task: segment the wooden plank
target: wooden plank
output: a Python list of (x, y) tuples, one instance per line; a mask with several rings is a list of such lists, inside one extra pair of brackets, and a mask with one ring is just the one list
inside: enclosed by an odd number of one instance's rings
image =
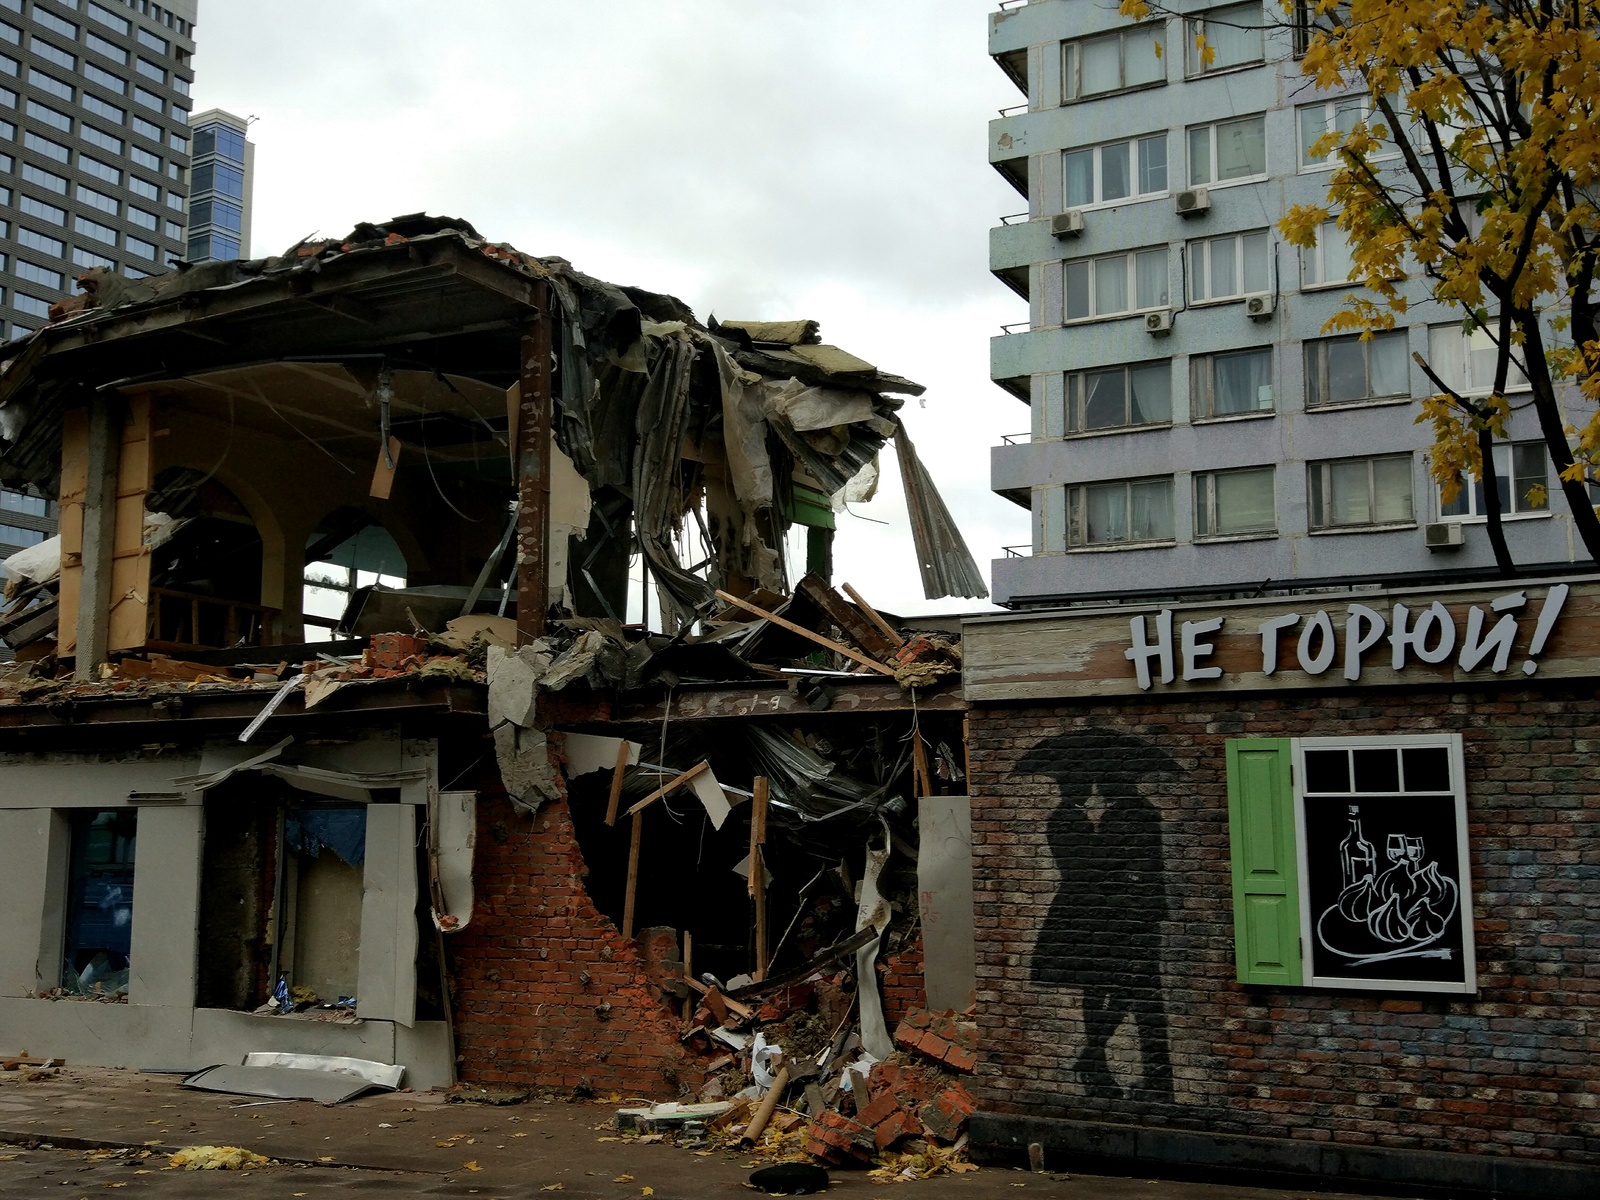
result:
[(632, 823), (622, 933), (623, 938), (632, 938), (634, 930), (635, 908), (642, 839), (642, 814), (634, 813)]
[(869, 655), (881, 658), (891, 655), (898, 645), (883, 636), (882, 631), (850, 604), (818, 575), (808, 573), (797, 586), (796, 592), (814, 604), (852, 641)]
[(897, 648), (905, 645), (905, 639), (847, 582), (842, 584), (844, 591)]
[(709, 769), (709, 762), (703, 761), (687, 771), (677, 776), (632, 806), (627, 811), (628, 815), (635, 816), (648, 806)]
[(388, 501), (391, 495), (402, 446), (400, 439), (390, 436), (387, 456), (381, 445), (378, 452), (374, 473), (369, 488), (369, 497)]
[(858, 652), (757, 606), (718, 589), (716, 596), (770, 622), (812, 641), (882, 674), (892, 677), (895, 673), (893, 669)]
[(627, 739), (620, 739), (612, 780), (606, 817), (606, 824), (613, 827), (616, 823), (630, 751)]
[[(751, 1020), (755, 1014), (753, 1009), (722, 994), (722, 1002), (730, 1012), (744, 1020)], [(711, 990), (709, 986), (698, 980), (687, 977), (684, 981), (691, 990), (703, 996)]]
[(932, 780), (930, 775), (925, 746), (919, 729), (914, 727), (912, 731), (913, 745), (914, 784), (918, 796), (933, 795)]
[(764, 854), (770, 785), (769, 777), (757, 776), (753, 783), (750, 850), (749, 890), (754, 902), (755, 937), (755, 961), (752, 979), (758, 983), (765, 978), (768, 961), (768, 941)]
[(543, 635), (549, 603), (549, 525), (551, 454), (551, 329), (550, 292), (547, 284), (536, 280), (537, 313), (526, 334), (520, 340), (520, 402), (517, 449), (517, 473), (519, 508), (517, 543), (518, 632), (523, 645)]

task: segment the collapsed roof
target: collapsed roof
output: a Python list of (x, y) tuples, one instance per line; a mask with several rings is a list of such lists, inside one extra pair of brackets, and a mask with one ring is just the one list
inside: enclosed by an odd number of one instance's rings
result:
[[(829, 498), (870, 495), (877, 454), (895, 436), (927, 596), (986, 596), (982, 576), (906, 438), (896, 410), (923, 387), (821, 342), (815, 321), (699, 323), (681, 300), (593, 279), (559, 258), (538, 258), (482, 239), (467, 221), (418, 214), (356, 228), (344, 239), (305, 241), (270, 259), (191, 265), (138, 281), (94, 269), (79, 278), (83, 294), (56, 305), (51, 325), (0, 350), (0, 482), (54, 494), (60, 477), (63, 414), (97, 392), (159, 385), (170, 402), (196, 411), (226, 411), (230, 423), (271, 422), (334, 454), (386, 456), (391, 437), (425, 460), (441, 500), (452, 507), (451, 481), (511, 485), (511, 420), (501, 395), (518, 383), (521, 342), (538, 316), (537, 298), (548, 286), (553, 312), (553, 442), (586, 484), (602, 524), (632, 533), (661, 594), (663, 628), (680, 629), (715, 600), (715, 589), (788, 591), (784, 533), (801, 512), (829, 509)], [(601, 608), (573, 605), (594, 615), (620, 615), (591, 577)], [(705, 554), (688, 549), (696, 528)]]

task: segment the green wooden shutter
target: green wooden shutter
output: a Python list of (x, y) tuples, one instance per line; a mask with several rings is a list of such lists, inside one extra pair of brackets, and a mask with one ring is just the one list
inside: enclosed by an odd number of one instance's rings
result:
[(1238, 980), (1247, 983), (1292, 986), (1302, 985), (1298, 874), (1289, 739), (1232, 739), (1226, 743), (1234, 915)]

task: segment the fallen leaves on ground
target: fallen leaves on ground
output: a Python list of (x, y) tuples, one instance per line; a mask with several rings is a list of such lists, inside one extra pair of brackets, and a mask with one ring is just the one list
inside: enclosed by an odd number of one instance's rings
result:
[(470, 1172), (478, 1172), (483, 1169), (475, 1159), (462, 1164), (464, 1169)]
[(630, 1174), (623, 1174), (613, 1179), (613, 1183), (630, 1183), (634, 1181), (634, 1177)]
[(271, 1159), (236, 1146), (193, 1146), (182, 1149), (169, 1157), (169, 1167), (187, 1170), (244, 1170), (269, 1164)]

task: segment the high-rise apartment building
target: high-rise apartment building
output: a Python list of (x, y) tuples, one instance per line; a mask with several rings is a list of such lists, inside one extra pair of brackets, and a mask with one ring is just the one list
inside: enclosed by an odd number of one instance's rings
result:
[[(197, 0), (4, 0), (0, 0), (0, 337), (15, 338), (46, 324), (50, 304), (74, 292), (73, 277), (88, 268), (104, 267), (134, 278), (159, 272), (184, 253), (188, 208), (190, 152), (189, 110)], [(41, 499), (0, 492), (0, 558), (41, 538), (54, 528), (50, 506)]]
[[(1323, 331), (1350, 291), (1348, 248), (1330, 224), (1313, 252), (1301, 252), (1281, 239), (1276, 223), (1294, 203), (1324, 203), (1333, 162), (1311, 151), (1319, 136), (1365, 115), (1364, 92), (1321, 92), (1299, 71), (1297, 33), (1276, 1), (1167, 4), (1178, 14), (1131, 24), (1109, 3), (1034, 0), (1007, 4), (991, 18), (990, 52), (1027, 99), (991, 124), (990, 160), (1028, 205), (991, 232), (991, 269), (1029, 303), (1028, 326), (993, 340), (992, 378), (1030, 408), (1031, 429), (992, 451), (992, 487), (1032, 511), (1032, 547), (994, 563), (994, 599), (1006, 605), (1046, 605), (1080, 600), (1459, 577), (1491, 571), (1480, 488), (1445, 505), (1427, 470), (1428, 427), (1415, 425), (1416, 399), (1434, 390), (1411, 356), (1417, 351), (1463, 394), (1490, 392), (1493, 350), (1463, 333), (1460, 313), (1443, 309), (1412, 284), (1411, 326), (1364, 341)], [(1518, 412), (1496, 457), (1508, 542), (1518, 566), (1566, 569), (1577, 544), (1531, 413)], [(1528, 497), (1537, 483), (1549, 486), (1550, 502)], [(1208, 61), (1194, 48), (1201, 35), (1215, 56)]]
[(250, 258), (250, 244), (254, 146), (248, 139), (248, 119), (214, 108), (190, 117), (193, 151), (187, 257), (192, 262)]

